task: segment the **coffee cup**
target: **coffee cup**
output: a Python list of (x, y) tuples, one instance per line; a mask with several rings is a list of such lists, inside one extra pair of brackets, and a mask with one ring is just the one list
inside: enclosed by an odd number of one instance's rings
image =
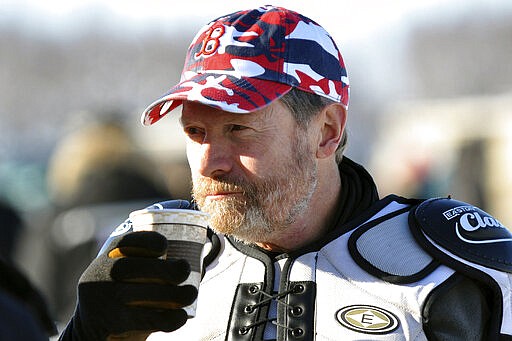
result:
[[(203, 250), (204, 246), (207, 241), (207, 228), (209, 215), (200, 211), (184, 209), (161, 209), (148, 208), (132, 212), (129, 216), (132, 226), (132, 231), (155, 231), (165, 236), (168, 242), (167, 253), (161, 258), (168, 259), (185, 259), (190, 263), (191, 272), (187, 280), (179, 285), (192, 285), (199, 290), (204, 258)], [(195, 316), (197, 300), (190, 305), (183, 308), (190, 318)]]

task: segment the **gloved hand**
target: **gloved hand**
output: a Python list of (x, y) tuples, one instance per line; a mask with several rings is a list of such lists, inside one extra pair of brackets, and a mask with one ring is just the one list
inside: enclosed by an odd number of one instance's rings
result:
[[(158, 258), (166, 253), (167, 241), (163, 235), (152, 231), (132, 232), (128, 220), (125, 224), (125, 232), (119, 235), (114, 232), (98, 255), (81, 276), (78, 286), (78, 304), (72, 319), (61, 336), (59, 340), (82, 340), (93, 341), (116, 337), (120, 339), (131, 335), (142, 334), (147, 335), (154, 331), (164, 331), (169, 332), (180, 328), (187, 320), (187, 313), (181, 308), (190, 304), (197, 298), (197, 289), (190, 285), (179, 286), (190, 274), (189, 264), (184, 260), (162, 259)], [(161, 203), (166, 208), (192, 208), (188, 202), (180, 200)]]

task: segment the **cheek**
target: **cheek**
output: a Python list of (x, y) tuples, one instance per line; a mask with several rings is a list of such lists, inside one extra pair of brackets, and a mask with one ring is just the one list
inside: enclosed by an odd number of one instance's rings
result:
[(256, 177), (261, 178), (265, 178), (272, 174), (276, 166), (278, 166), (282, 157), (280, 157), (271, 149), (267, 149), (259, 154), (247, 155), (240, 155), (239, 160), (239, 164), (245, 174)]
[(261, 161), (255, 157), (243, 155), (239, 157), (239, 164), (242, 170), (245, 174), (252, 175), (259, 175), (261, 171)]
[(201, 159), (201, 155), (199, 150), (191, 145), (192, 144), (187, 144), (186, 149), (186, 153), (188, 162), (192, 175), (196, 174), (198, 171), (200, 165)]

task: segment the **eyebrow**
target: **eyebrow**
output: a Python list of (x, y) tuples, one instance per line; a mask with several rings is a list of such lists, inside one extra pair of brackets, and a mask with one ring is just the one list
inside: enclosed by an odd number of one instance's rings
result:
[[(271, 119), (276, 109), (268, 107), (263, 110), (261, 108), (258, 113), (254, 112), (248, 113), (232, 113), (228, 118), (224, 119), (224, 124), (242, 124), (240, 125), (249, 124), (257, 124), (259, 125)], [(182, 128), (187, 124), (192, 123), (192, 124), (196, 121), (192, 118), (189, 122), (185, 122), (183, 116), (183, 110), (179, 118), (179, 122)]]

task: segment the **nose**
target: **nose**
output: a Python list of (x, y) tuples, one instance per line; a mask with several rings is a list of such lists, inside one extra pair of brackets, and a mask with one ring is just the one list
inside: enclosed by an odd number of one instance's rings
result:
[(228, 144), (218, 140), (207, 139), (199, 146), (199, 155), (195, 156), (199, 158), (197, 168), (198, 173), (203, 176), (206, 177), (214, 178), (230, 172), (233, 166), (232, 155), (231, 150)]

